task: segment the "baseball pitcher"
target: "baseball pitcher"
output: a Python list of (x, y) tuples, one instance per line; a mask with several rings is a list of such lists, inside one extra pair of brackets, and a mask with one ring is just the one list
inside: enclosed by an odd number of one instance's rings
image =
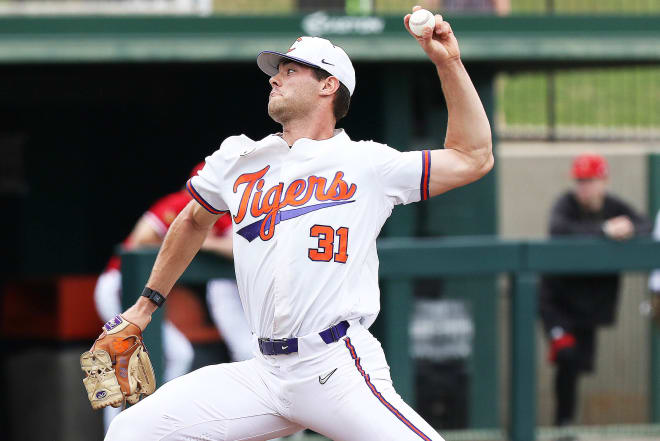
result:
[[(308, 428), (338, 441), (392, 440), (442, 440), (441, 436), (401, 399), (394, 389), (382, 347), (368, 330), (379, 312), (378, 262), (375, 240), (395, 205), (420, 201), (477, 180), (492, 168), (491, 131), (483, 106), (464, 67), (451, 26), (437, 14), (435, 28), (415, 38), (436, 68), (449, 111), (445, 149), (401, 152), (373, 141), (355, 141), (335, 125), (346, 113), (357, 82), (349, 55), (325, 38), (299, 37), (286, 52), (264, 51), (257, 56), (258, 67), (269, 76), (268, 114), (282, 126), (282, 132), (255, 141), (243, 135), (228, 137), (207, 160), (204, 169), (186, 184), (193, 199), (170, 227), (140, 300), (107, 326), (109, 332), (131, 325), (134, 335), (147, 326), (153, 314), (192, 259), (219, 215), (232, 216), (236, 279), (251, 331), (254, 358), (243, 362), (208, 366), (171, 381), (115, 418), (105, 439), (109, 441), (222, 440), (269, 440)], [(403, 20), (409, 33), (409, 13)]]

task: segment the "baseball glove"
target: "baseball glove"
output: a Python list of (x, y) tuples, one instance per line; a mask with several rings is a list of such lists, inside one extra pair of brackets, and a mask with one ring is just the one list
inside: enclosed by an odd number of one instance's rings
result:
[(89, 351), (83, 353), (80, 358), (81, 367), (86, 375), (83, 382), (93, 409), (99, 409), (107, 406), (120, 407), (126, 403), (133, 404), (139, 401), (142, 396), (148, 396), (156, 390), (154, 371), (143, 342), (141, 330), (137, 326), (118, 315), (104, 325), (102, 334), (98, 337)]

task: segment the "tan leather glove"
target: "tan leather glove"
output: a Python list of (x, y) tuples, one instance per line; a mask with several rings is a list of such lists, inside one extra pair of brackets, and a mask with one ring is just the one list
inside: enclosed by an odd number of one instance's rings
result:
[(93, 409), (98, 409), (108, 406), (118, 407), (126, 403), (133, 404), (138, 402), (141, 397), (152, 394), (156, 388), (154, 371), (143, 342), (141, 330), (137, 326), (118, 315), (104, 325), (102, 334), (98, 337), (90, 350), (83, 353), (80, 358), (81, 367), (87, 376), (83, 382)]

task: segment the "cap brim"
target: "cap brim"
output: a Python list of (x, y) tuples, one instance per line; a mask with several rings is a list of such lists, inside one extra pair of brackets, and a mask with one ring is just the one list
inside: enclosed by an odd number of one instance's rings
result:
[(294, 61), (311, 67), (320, 68), (319, 66), (302, 59), (283, 53), (272, 51), (262, 51), (257, 58), (257, 63), (260, 69), (269, 76), (275, 76), (279, 71), (279, 65), (283, 59)]

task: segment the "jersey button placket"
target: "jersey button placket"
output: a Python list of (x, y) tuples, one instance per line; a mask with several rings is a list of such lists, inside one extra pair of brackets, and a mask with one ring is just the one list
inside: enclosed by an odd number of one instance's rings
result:
[[(281, 337), (292, 337), (286, 333), (286, 326), (287, 322), (286, 318), (286, 314), (280, 314), (279, 311), (286, 311), (286, 293), (287, 287), (284, 275), (285, 267), (284, 257), (280, 243), (282, 239), (280, 232), (282, 226), (280, 222), (275, 228), (275, 233), (272, 238), (274, 251), (273, 256), (275, 260), (274, 269), (274, 306), (273, 329), (274, 335)], [(277, 180), (273, 185), (283, 182), (286, 184), (285, 177), (285, 164), (289, 151), (284, 154), (280, 165), (279, 176)]]

